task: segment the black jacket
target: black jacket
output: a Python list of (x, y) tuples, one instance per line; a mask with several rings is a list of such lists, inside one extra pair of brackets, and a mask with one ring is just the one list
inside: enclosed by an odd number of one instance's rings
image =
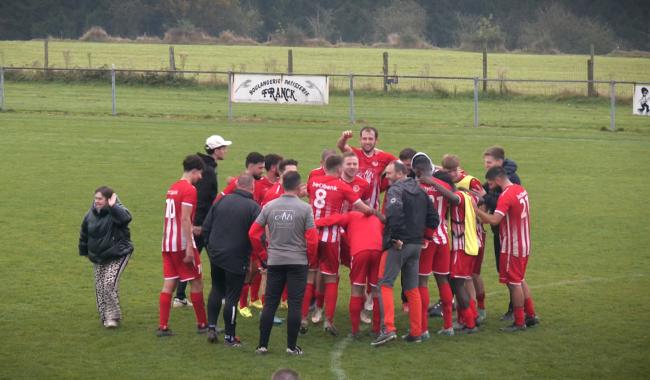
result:
[[(501, 195), (502, 191), (501, 187), (497, 187), (491, 190), (488, 185), (487, 180), (483, 185), (483, 187), (486, 192), (483, 202), (486, 206), (489, 212), (493, 213), (496, 208), (499, 196)], [(508, 176), (510, 181), (515, 184), (521, 184), (520, 178), (516, 172), (517, 170), (517, 164), (513, 161), (506, 158), (504, 162), (503, 166)], [(491, 226), (494, 235), (498, 237), (499, 231), (499, 226), (498, 225), (494, 226)]]
[(205, 165), (205, 167), (202, 173), (202, 178), (194, 185), (197, 190), (197, 207), (195, 215), (194, 224), (196, 226), (202, 226), (204, 220), (210, 208), (218, 193), (218, 186), (216, 169), (217, 165), (216, 161), (211, 156), (200, 153), (196, 153), (201, 157)]
[(431, 200), (414, 179), (408, 178), (395, 182), (388, 188), (386, 200), (387, 204), (385, 209), (387, 222), (384, 232), (384, 249), (391, 247), (391, 240), (400, 240), (406, 244), (422, 244), (426, 227), (434, 229), (438, 227), (439, 221), (439, 217), (433, 205)]
[(238, 274), (245, 274), (248, 269), (250, 256), (252, 248), (248, 235), (248, 231), (260, 212), (261, 208), (254, 200), (251, 193), (238, 189), (232, 193), (225, 196), (212, 206), (205, 219), (202, 228), (202, 233), (207, 245), (207, 251), (212, 265), (216, 265), (230, 272)]
[(132, 253), (134, 248), (130, 238), (130, 231), (128, 226), (132, 218), (128, 210), (118, 200), (113, 207), (107, 206), (99, 210), (92, 206), (85, 216), (82, 222), (79, 241), (79, 254), (82, 256), (87, 256), (91, 262), (98, 264), (103, 264), (115, 259)]
[[(487, 194), (484, 196), (484, 200), (483, 202), (491, 213), (496, 209), (496, 205), (499, 197), (502, 192), (502, 189), (498, 187), (490, 191), (487, 181), (482, 185)], [(517, 164), (513, 161), (506, 158), (504, 161), (503, 167), (508, 175), (510, 181), (515, 184), (521, 184), (520, 178), (516, 172), (517, 170)]]

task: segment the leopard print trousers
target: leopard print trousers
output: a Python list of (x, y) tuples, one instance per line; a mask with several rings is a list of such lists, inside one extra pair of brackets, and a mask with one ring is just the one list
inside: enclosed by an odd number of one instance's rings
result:
[(108, 320), (121, 320), (122, 316), (119, 301), (119, 283), (120, 277), (126, 266), (131, 256), (130, 254), (104, 264), (94, 264), (95, 285), (97, 309), (102, 323)]

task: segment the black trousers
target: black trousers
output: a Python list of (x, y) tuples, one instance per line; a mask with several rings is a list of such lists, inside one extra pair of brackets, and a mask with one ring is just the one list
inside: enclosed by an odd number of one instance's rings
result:
[(300, 326), (302, 303), (307, 279), (308, 267), (305, 265), (271, 265), (267, 267), (267, 278), (265, 296), (265, 301), (260, 320), (260, 333), (259, 346), (268, 348), (269, 339), (273, 325), (273, 320), (280, 301), (281, 295), (286, 284), (288, 292), (287, 342), (287, 348), (295, 349)]
[(236, 320), (236, 309), (237, 305), (245, 278), (245, 274), (238, 274), (230, 272), (212, 263), (211, 264), (211, 270), (212, 288), (209, 295), (208, 302), (208, 325), (216, 326), (217, 321), (222, 304), (221, 300), (225, 298), (223, 314), (225, 333), (226, 335), (235, 336)]

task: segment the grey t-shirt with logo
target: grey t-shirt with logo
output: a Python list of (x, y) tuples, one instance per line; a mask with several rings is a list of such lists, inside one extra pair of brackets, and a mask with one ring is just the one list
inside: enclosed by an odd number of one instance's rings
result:
[(265, 205), (255, 222), (263, 226), (268, 226), (269, 231), (267, 252), (268, 256), (267, 265), (308, 265), (305, 231), (315, 227), (312, 211), (309, 205), (293, 195), (285, 194)]

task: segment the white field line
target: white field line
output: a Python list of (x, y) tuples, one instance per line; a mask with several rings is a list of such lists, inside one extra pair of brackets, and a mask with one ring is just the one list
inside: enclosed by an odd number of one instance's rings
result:
[[(579, 280), (567, 280), (537, 285), (530, 285), (530, 289), (539, 289), (564, 286), (577, 285), (589, 283), (598, 283), (623, 280), (633, 278), (637, 278), (646, 277), (646, 274), (637, 273), (623, 276), (611, 277), (606, 278), (602, 277), (592, 277)], [(346, 337), (337, 344), (330, 355), (330, 369), (336, 379), (341, 380), (349, 379), (341, 366), (341, 358), (344, 351), (351, 341), (351, 338)], [(486, 293), (486, 296), (491, 296), (502, 293), (507, 293), (506, 287), (503, 285), (503, 290)]]

